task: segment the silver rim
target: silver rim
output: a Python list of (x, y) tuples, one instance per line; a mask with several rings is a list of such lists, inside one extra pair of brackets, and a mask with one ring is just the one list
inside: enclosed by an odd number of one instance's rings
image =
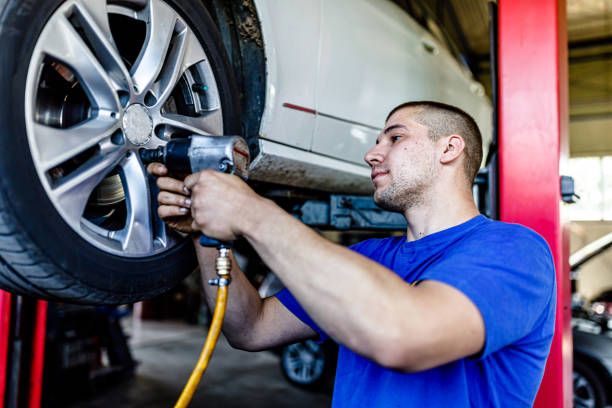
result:
[(325, 355), (320, 345), (311, 340), (293, 344), (286, 347), (283, 352), (283, 359), (287, 376), (293, 381), (300, 384), (310, 384), (318, 380), (322, 375), (325, 363)]
[(574, 401), (574, 407), (594, 408), (596, 406), (596, 402), (595, 393), (592, 384), (581, 374), (575, 371), (573, 373)]
[(203, 47), (184, 19), (169, 5), (160, 0), (136, 1), (114, 5), (104, 1), (68, 0), (48, 20), (36, 44), (29, 66), (26, 84), (25, 107), (27, 136), (35, 167), (48, 196), (62, 218), (85, 240), (108, 253), (130, 257), (145, 257), (161, 253), (176, 245), (183, 238), (165, 227), (156, 215), (155, 192), (137, 152), (140, 147), (152, 148), (165, 144), (170, 138), (194, 134), (223, 134), (223, 122), (218, 88)]

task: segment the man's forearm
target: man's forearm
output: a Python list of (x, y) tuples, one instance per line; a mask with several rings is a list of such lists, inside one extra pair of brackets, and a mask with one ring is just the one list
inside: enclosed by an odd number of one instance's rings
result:
[[(262, 300), (257, 292), (237, 265), (233, 254), (231, 254), (232, 264), (231, 274), (232, 282), (229, 287), (227, 307), (222, 328), (224, 334), (233, 346), (239, 348), (245, 348), (254, 325), (258, 318), (262, 308)], [(217, 287), (208, 284), (208, 280), (216, 278), (215, 261), (218, 251), (214, 248), (203, 247), (199, 243), (199, 238), (194, 238), (194, 244), (201, 272), (206, 300), (210, 311), (213, 312), (216, 304)]]

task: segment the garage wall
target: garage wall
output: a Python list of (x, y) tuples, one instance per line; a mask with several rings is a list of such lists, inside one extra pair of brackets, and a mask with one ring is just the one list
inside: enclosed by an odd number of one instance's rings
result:
[[(591, 299), (605, 289), (612, 289), (612, 247), (605, 252), (584, 264), (580, 269), (580, 273), (577, 285), (577, 291), (588, 299)], [(570, 238), (570, 253), (572, 253), (589, 243), (612, 231), (612, 221), (575, 221), (570, 224), (571, 237)]]
[(610, 129), (612, 129), (612, 117), (608, 116), (599, 118), (595, 117), (588, 120), (584, 120), (570, 119), (570, 157), (593, 156), (603, 156), (612, 154), (612, 137), (610, 137)]

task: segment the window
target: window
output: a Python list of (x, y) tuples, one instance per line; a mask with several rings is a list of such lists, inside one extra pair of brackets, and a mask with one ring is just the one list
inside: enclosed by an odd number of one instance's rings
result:
[(612, 156), (606, 156), (602, 157), (590, 157), (570, 158), (569, 162), (570, 174), (574, 179), (576, 192), (580, 197), (577, 203), (569, 206), (569, 215), (571, 220), (612, 220)]

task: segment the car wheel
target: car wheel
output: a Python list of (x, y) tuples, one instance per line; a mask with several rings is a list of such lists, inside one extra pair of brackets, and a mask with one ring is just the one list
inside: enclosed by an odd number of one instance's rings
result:
[(297, 385), (310, 387), (318, 385), (322, 380), (328, 364), (326, 352), (322, 345), (311, 340), (305, 341), (289, 345), (284, 347), (281, 354), (281, 365), (283, 373), (288, 380)]
[(127, 303), (154, 296), (174, 286), (196, 266), (189, 238), (167, 228), (156, 215), (156, 190), (137, 153), (141, 147), (154, 148), (173, 138), (194, 134), (241, 134), (238, 93), (217, 27), (201, 3), (189, 0), (73, 0), (61, 1), (7, 0), (0, 4), (0, 89), (4, 90), (0, 105), (0, 283), (6, 290), (53, 300), (101, 304)]
[(573, 378), (574, 400), (574, 407), (579, 408), (604, 408), (606, 399), (604, 386), (599, 379), (596, 372), (586, 364), (578, 360), (574, 360)]

